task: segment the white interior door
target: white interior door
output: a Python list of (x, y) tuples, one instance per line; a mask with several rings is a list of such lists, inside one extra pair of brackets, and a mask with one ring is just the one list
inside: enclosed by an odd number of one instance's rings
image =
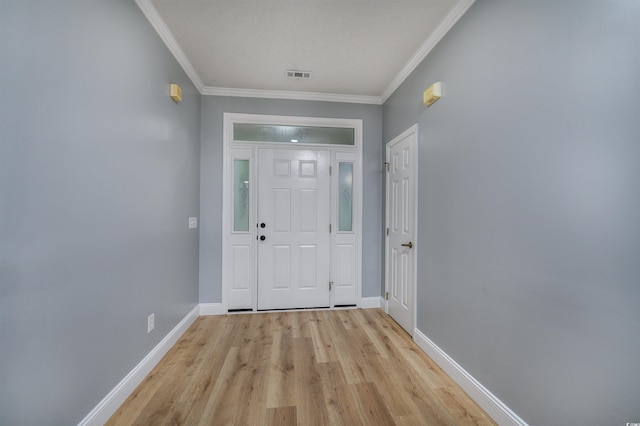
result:
[(387, 305), (387, 312), (412, 336), (414, 328), (415, 290), (415, 271), (416, 219), (415, 215), (416, 199), (416, 186), (417, 170), (416, 166), (417, 152), (417, 127), (416, 125), (387, 144), (387, 162), (388, 166), (387, 181), (387, 247), (386, 252), (387, 290), (388, 294)]
[(258, 154), (258, 266), (257, 282), (258, 292), (258, 309), (280, 309), (330, 306), (330, 252), (330, 179), (329, 175), (330, 151), (297, 150), (259, 149)]

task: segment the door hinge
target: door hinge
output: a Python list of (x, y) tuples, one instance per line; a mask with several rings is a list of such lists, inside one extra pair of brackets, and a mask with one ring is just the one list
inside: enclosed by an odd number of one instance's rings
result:
[(385, 300), (388, 300), (389, 298), (389, 294), (387, 291), (385, 294)]
[(389, 236), (389, 229), (387, 226), (386, 231), (386, 235)]
[(390, 163), (388, 162), (383, 163), (386, 165), (386, 171), (389, 172), (390, 170)]
[(330, 165), (329, 170), (329, 174), (331, 177), (332, 173), (332, 168)]
[(333, 232), (332, 231), (332, 226), (333, 225), (329, 224), (329, 233)]
[(333, 290), (332, 289), (333, 282), (331, 281), (329, 281), (329, 291)]

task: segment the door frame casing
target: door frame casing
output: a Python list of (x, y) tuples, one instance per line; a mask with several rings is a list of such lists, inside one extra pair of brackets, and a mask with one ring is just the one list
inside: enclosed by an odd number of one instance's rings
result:
[[(361, 119), (322, 118), (314, 117), (280, 116), (256, 114), (230, 113), (225, 112), (223, 118), (223, 167), (222, 232), (221, 308), (224, 313), (235, 308), (229, 304), (232, 272), (231, 258), (232, 240), (235, 234), (232, 230), (233, 159), (250, 159), (250, 165), (249, 204), (250, 202), (249, 231), (245, 240), (247, 244), (251, 244), (251, 269), (249, 273), (251, 306), (246, 308), (257, 312), (257, 250), (255, 225), (257, 220), (257, 150), (261, 148), (282, 149), (306, 149), (316, 151), (330, 151), (330, 161), (333, 170), (330, 179), (331, 217), (332, 231), (330, 237), (330, 273), (334, 288), (331, 292), (331, 310), (336, 303), (337, 274), (335, 258), (338, 241), (347, 234), (337, 232), (338, 224), (336, 194), (338, 175), (338, 162), (343, 161), (353, 162), (353, 215), (354, 259), (353, 278), (355, 286), (355, 299), (353, 303), (359, 308), (362, 304), (362, 231), (363, 175), (362, 170), (363, 128)], [(344, 145), (234, 141), (233, 136), (233, 123), (240, 123), (354, 128), (354, 146)]]
[[(412, 330), (411, 335), (415, 333), (417, 321), (417, 265), (418, 253), (420, 246), (418, 239), (418, 195), (419, 185), (418, 181), (419, 171), (419, 133), (418, 124), (415, 124), (394, 138), (385, 145), (385, 165), (390, 164), (390, 154), (392, 146), (413, 134), (414, 148), (415, 155), (414, 164), (414, 234), (414, 246), (411, 250), (413, 258), (413, 292), (412, 299), (413, 307)], [(385, 233), (385, 296), (390, 291), (390, 257), (389, 236)], [(385, 230), (390, 228), (389, 218), (390, 200), (389, 182), (390, 174), (385, 167)], [(388, 314), (388, 300), (383, 296), (385, 312)]]

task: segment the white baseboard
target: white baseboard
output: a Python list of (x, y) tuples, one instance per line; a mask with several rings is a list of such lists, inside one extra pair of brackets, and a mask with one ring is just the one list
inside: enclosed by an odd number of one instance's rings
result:
[(174, 329), (145, 356), (141, 362), (132, 369), (79, 424), (79, 426), (100, 425), (104, 425), (113, 414), (164, 356), (173, 346), (199, 315), (199, 307), (197, 304), (193, 310), (188, 313)]
[(226, 313), (223, 308), (221, 303), (201, 303), (199, 306), (199, 316), (218, 315), (223, 315)]
[(419, 330), (416, 328), (414, 332), (414, 340), (419, 347), (455, 381), (466, 393), (482, 407), (489, 416), (500, 425), (527, 426), (527, 423), (518, 416), (454, 360)]
[(382, 306), (384, 306), (382, 297), (377, 296), (375, 297), (363, 297), (361, 298), (361, 302), (359, 306), (361, 308), (379, 308)]

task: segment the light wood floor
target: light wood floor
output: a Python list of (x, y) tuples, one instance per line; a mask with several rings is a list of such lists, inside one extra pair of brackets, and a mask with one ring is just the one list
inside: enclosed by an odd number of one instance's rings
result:
[(441, 369), (422, 352), (405, 332), (380, 309), (285, 312), (200, 317), (195, 322), (107, 423), (113, 425), (343, 425), (438, 425), (496, 424)]

